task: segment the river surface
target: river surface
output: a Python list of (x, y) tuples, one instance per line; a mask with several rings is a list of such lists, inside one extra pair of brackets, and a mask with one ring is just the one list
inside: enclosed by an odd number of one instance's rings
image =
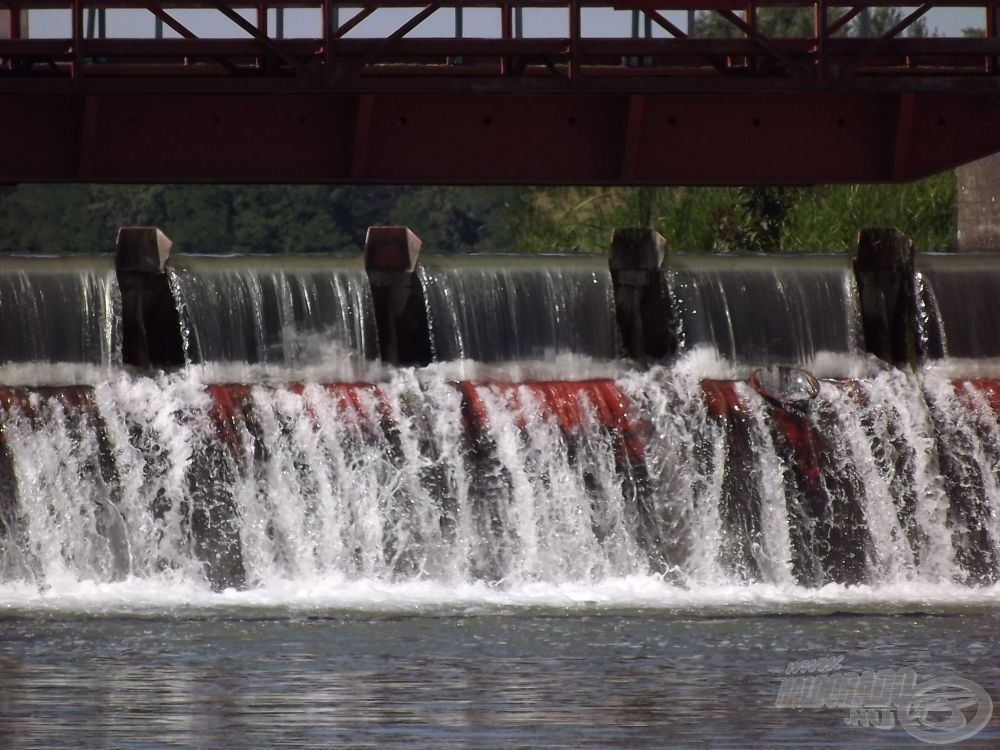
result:
[[(349, 606), (274, 605), (229, 594), (206, 594), (203, 604), (120, 606), (104, 595), (95, 598), (36, 595), (31, 602), (8, 596), (0, 622), (0, 748), (166, 748), (491, 747), (927, 747), (896, 724), (889, 730), (848, 725), (849, 708), (778, 708), (775, 703), (789, 661), (840, 656), (839, 671), (912, 668), (921, 678), (965, 677), (1000, 699), (1000, 619), (994, 591), (937, 593), (934, 601), (896, 601), (873, 590), (817, 592), (780, 602), (779, 595), (749, 588), (699, 602), (695, 594), (662, 608), (595, 601), (540, 605), (486, 600), (432, 604), (401, 595), (378, 606), (374, 598)], [(996, 719), (958, 747), (1000, 747), (1000, 724)]]

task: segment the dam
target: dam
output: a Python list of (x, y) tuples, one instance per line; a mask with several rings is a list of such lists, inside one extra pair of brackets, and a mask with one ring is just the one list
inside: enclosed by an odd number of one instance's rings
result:
[[(18, 260), (0, 273), (5, 334), (0, 399), (0, 496), (2, 585), (63, 586), (131, 580), (177, 580), (214, 590), (251, 590), (283, 581), (315, 580), (486, 586), (508, 591), (535, 583), (592, 585), (639, 576), (677, 586), (769, 584), (802, 591), (830, 584), (884, 586), (905, 582), (975, 587), (993, 584), (998, 576), (1000, 479), (1000, 380), (995, 379), (994, 294), (1000, 263), (978, 257), (971, 285), (969, 258), (917, 254), (909, 277), (896, 280), (912, 289), (913, 362), (889, 362), (868, 352), (857, 261), (848, 256), (658, 256), (647, 231), (604, 258), (560, 256), (433, 257), (407, 229), (373, 228), (367, 258), (204, 258), (176, 255), (144, 272), (101, 258), (64, 263)], [(646, 270), (623, 270), (629, 252)]]

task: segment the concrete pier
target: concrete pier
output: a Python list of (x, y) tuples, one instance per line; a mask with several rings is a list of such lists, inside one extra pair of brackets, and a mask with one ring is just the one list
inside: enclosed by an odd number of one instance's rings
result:
[(144, 369), (178, 367), (185, 363), (180, 320), (165, 270), (173, 243), (158, 227), (140, 226), (124, 226), (119, 228), (116, 239), (116, 269), (122, 300), (122, 344), (124, 364)]
[(914, 270), (914, 248), (912, 240), (896, 228), (865, 228), (860, 230), (853, 258), (853, 266), (858, 288), (866, 350), (891, 365), (915, 367), (921, 355), (919, 348)]
[(617, 228), (612, 236), (609, 254), (609, 266), (614, 284), (615, 310), (626, 355), (639, 362), (660, 359), (672, 353), (676, 347), (670, 336), (669, 311), (661, 268), (667, 251), (667, 243), (663, 236), (651, 228)]
[(416, 270), (422, 243), (419, 237), (408, 228), (400, 226), (371, 226), (367, 231), (364, 249), (365, 265), (372, 291), (379, 339), (380, 353), (383, 362), (399, 365), (427, 365), (431, 359), (430, 335), (422, 288)]

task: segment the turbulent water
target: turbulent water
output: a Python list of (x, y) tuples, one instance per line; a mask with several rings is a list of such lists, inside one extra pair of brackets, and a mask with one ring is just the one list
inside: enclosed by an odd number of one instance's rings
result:
[[(680, 261), (667, 275), (680, 358), (645, 370), (615, 358), (620, 346), (608, 270), (591, 261), (438, 263), (420, 270), (433, 365), (414, 369), (380, 364), (371, 291), (359, 263), (301, 260), (279, 270), (273, 261), (239, 260), (178, 262), (170, 271), (188, 362), (171, 373), (140, 374), (122, 369), (117, 287), (109, 265), (0, 267), (0, 343), (9, 358), (0, 373), (0, 746), (21, 748), (447, 746), (906, 747), (917, 741), (902, 728), (905, 709), (877, 710), (880, 729), (859, 725), (854, 710), (781, 708), (776, 699), (793, 660), (845, 659), (844, 671), (910, 668), (948, 688), (976, 686), (975, 719), (1000, 687), (995, 661), (1000, 574), (1000, 365), (948, 328), (952, 301), (941, 278), (922, 269), (922, 334), (969, 358), (936, 360), (917, 371), (889, 370), (861, 355), (854, 286), (840, 260), (795, 259), (766, 270), (755, 260)], [(817, 399), (796, 405), (774, 403), (751, 386), (753, 366), (775, 360), (808, 365), (821, 380)], [(1000, 733), (994, 721), (963, 746), (996, 747)]]
[(993, 384), (890, 371), (864, 380), (824, 381), (816, 405), (801, 414), (772, 407), (742, 381), (705, 381), (685, 362), (672, 368), (621, 374), (617, 379), (523, 384), (451, 381), (434, 370), (399, 370), (379, 384), (205, 386), (191, 372), (154, 379), (122, 376), (91, 387), (0, 390), (3, 425), (0, 597), (10, 605), (78, 597), (143, 606), (179, 600), (391, 607), (417, 602), (608, 603), (687, 607), (754, 607), (899, 606), (930, 600), (972, 603), (991, 601), (997, 572), (1000, 393)]
[[(379, 366), (371, 293), (359, 263), (298, 259), (279, 270), (272, 261), (186, 259), (169, 271), (190, 364), (174, 373), (147, 376), (99, 368), (74, 381), (67, 365), (19, 363), (0, 393), (0, 602), (12, 606), (146, 607), (164, 603), (374, 607), (526, 604), (764, 609), (942, 606), (991, 606), (1000, 568), (1000, 385), (933, 366), (914, 374), (877, 368), (856, 353), (859, 337), (854, 285), (841, 259), (724, 259), (674, 259), (667, 275), (683, 357), (669, 365), (638, 370), (613, 359), (619, 348), (609, 271), (599, 261), (567, 259), (509, 260), (433, 261), (419, 271), (436, 365), (416, 369)], [(1, 277), (42, 299), (48, 284), (75, 278), (87, 328), (105, 335), (84, 360), (103, 365), (113, 360), (117, 296), (107, 268), (56, 272), (45, 264)], [(823, 379), (818, 399), (802, 408), (780, 406), (759, 395), (745, 379), (762, 353), (811, 366)], [(75, 361), (56, 346), (52, 360)], [(766, 295), (782, 304), (759, 305)]]

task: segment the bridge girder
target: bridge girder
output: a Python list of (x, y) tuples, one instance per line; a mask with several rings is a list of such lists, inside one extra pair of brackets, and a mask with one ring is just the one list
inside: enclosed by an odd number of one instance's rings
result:
[[(413, 8), (411, 18), (373, 37), (353, 34), (380, 9), (411, 5), (403, 2), (369, 3), (349, 11), (329, 2), (253, 3), (253, 13), (239, 15), (239, 2), (0, 2), (9, 9), (0, 57), (0, 181), (448, 183), (463, 184), (791, 184), (910, 180), (1000, 150), (1000, 53), (996, 0), (983, 3), (985, 37), (977, 38), (909, 38), (904, 32), (940, 2), (918, 6), (877, 37), (862, 38), (843, 35), (864, 8), (896, 6), (899, 2), (869, 3), (834, 10), (822, 2), (765, 0), (738, 4), (728, 0), (586, 2), (464, 3), (498, 11), (499, 26), (496, 37), (463, 38), (458, 31), (447, 39), (410, 37), (433, 14), (456, 3), (435, 3)], [(178, 38), (91, 38), (84, 27), (85, 13), (105, 8), (144, 8)], [(592, 8), (631, 10), (663, 33), (662, 38), (594, 37), (581, 29), (582, 14)], [(811, 35), (788, 38), (767, 37), (757, 21), (757, 11), (777, 6), (813, 9)], [(513, 15), (518, 9), (565, 9), (567, 34), (537, 38), (518, 37)], [(43, 8), (68, 10), (72, 35), (63, 39), (33, 38), (20, 27), (21, 10)], [(699, 39), (670, 19), (669, 10), (696, 9), (721, 14), (736, 36)], [(320, 11), (316, 37), (280, 40), (272, 29), (276, 11), (303, 6)], [(177, 9), (214, 8), (243, 38), (200, 37), (180, 21)]]

